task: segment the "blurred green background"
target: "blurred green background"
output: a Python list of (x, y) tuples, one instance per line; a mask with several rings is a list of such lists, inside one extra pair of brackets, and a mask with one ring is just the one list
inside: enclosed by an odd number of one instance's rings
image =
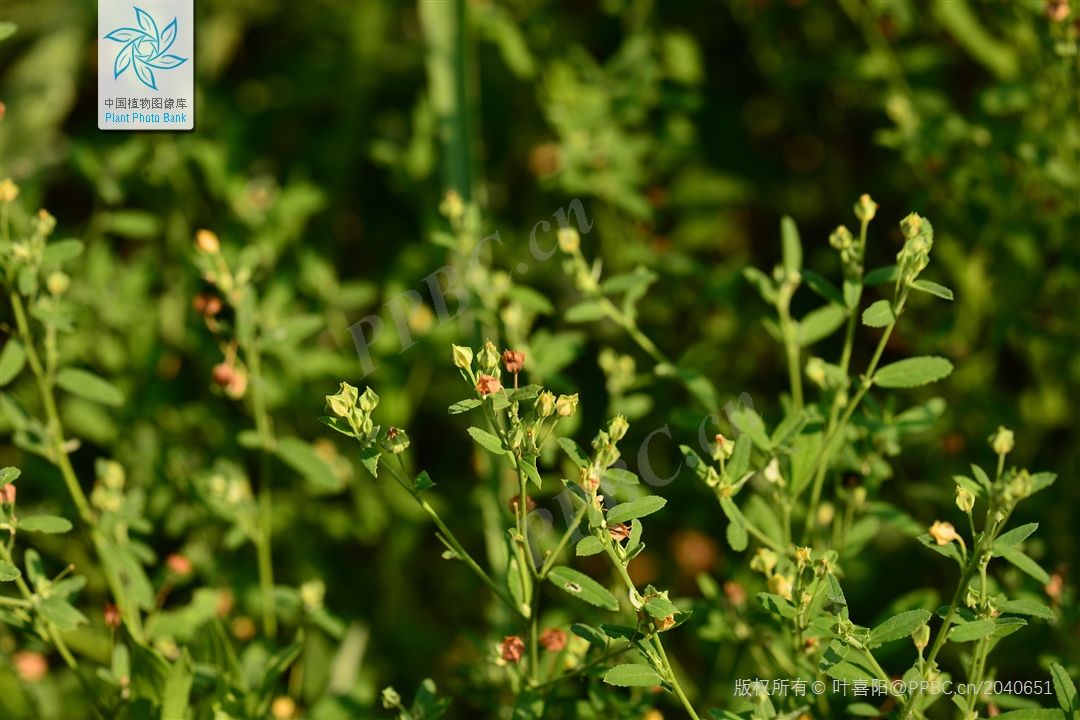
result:
[[(881, 206), (869, 233), (868, 268), (891, 264), (903, 241), (896, 223), (913, 210), (933, 220), (936, 237), (928, 278), (954, 288), (954, 304), (914, 299), (885, 356), (944, 355), (957, 366), (949, 380), (905, 395), (899, 409), (936, 395), (949, 403), (939, 423), (909, 442), (881, 496), (927, 524), (951, 509), (952, 475), (995, 461), (985, 439), (1001, 424), (1016, 430), (1015, 465), (1059, 473), (1059, 483), (1024, 506), (1017, 522), (1041, 523), (1027, 552), (1066, 582), (1058, 599), (1018, 576), (1012, 582), (1064, 610), (1064, 622), (1035, 624), (1002, 643), (999, 677), (1047, 679), (1038, 658), (1080, 655), (1076, 601), (1080, 452), (1080, 101), (1077, 56), (1080, 8), (1035, 0), (922, 2), (794, 0), (414, 3), (340, 0), (196, 2), (196, 131), (186, 134), (107, 133), (96, 130), (96, 13), (94, 3), (7, 1), (0, 15), (19, 30), (0, 44), (2, 175), (18, 183), (25, 213), (44, 207), (59, 219), (58, 236), (86, 240), (70, 293), (80, 316), (61, 353), (119, 384), (130, 401), (115, 412), (71, 397), (61, 406), (65, 424), (83, 443), (75, 467), (89, 487), (95, 457), (113, 457), (127, 468), (129, 485), (143, 488), (154, 532), (139, 537), (152, 558), (183, 551), (196, 568), (169, 602), (183, 603), (195, 586), (233, 588), (237, 615), (258, 616), (254, 550), (231, 544), (227, 526), (198, 499), (193, 479), (224, 458), (255, 474), (256, 457), (236, 440), (252, 423), (245, 408), (213, 389), (209, 373), (222, 355), (191, 303), (206, 288), (192, 259), (196, 229), (214, 229), (227, 249), (257, 246), (260, 290), (271, 316), (317, 315), (320, 332), (274, 350), (267, 362), (267, 392), (278, 433), (312, 440), (336, 470), (339, 486), (315, 489), (285, 466), (275, 472), (275, 576), (281, 586), (324, 580), (327, 604), (363, 644), (357, 685), (326, 700), (335, 639), (309, 632), (297, 696), (313, 717), (378, 716), (376, 690), (391, 682), (407, 695), (427, 676), (455, 698), (453, 717), (486, 717), (484, 589), (457, 565), (441, 561), (439, 541), (396, 487), (372, 480), (350, 446), (319, 423), (324, 397), (343, 379), (380, 394), (382, 421), (409, 429), (413, 465), (432, 473), (441, 509), (465, 542), (481, 548), (492, 499), (474, 492), (486, 468), (472, 460), (462, 418), (447, 416), (445, 406), (469, 394), (449, 361), (449, 343), (482, 344), (468, 323), (440, 326), (430, 303), (409, 324), (417, 344), (402, 352), (385, 303), (408, 289), (428, 294), (423, 279), (449, 261), (438, 204), (450, 188), (480, 206), (485, 234), (499, 232), (491, 264), (507, 271), (528, 260), (513, 282), (536, 289), (497, 302), (533, 315), (530, 359), (549, 388), (582, 394), (580, 443), (618, 409), (632, 416), (627, 449), (667, 423), (675, 440), (653, 442), (653, 463), (663, 477), (678, 463), (678, 442), (693, 444), (707, 408), (679, 385), (652, 375), (650, 359), (610, 323), (573, 324), (559, 317), (578, 297), (557, 259), (533, 261), (528, 245), (531, 228), (577, 197), (595, 226), (582, 245), (611, 274), (643, 265), (659, 277), (638, 306), (640, 328), (669, 356), (713, 381), (721, 405), (747, 391), (770, 425), (783, 415), (778, 397), (787, 390), (783, 355), (761, 323), (768, 309), (740, 273), (748, 264), (768, 269), (779, 260), (779, 217), (789, 213), (800, 226), (809, 266), (838, 279), (839, 263), (826, 238), (864, 192)], [(649, 526), (654, 539), (637, 568), (688, 597), (701, 597), (695, 573), (753, 584), (743, 557), (727, 550), (722, 513), (686, 472), (663, 490), (670, 507)], [(904, 537), (884, 532), (846, 570), (853, 618), (867, 624), (897, 595), (928, 585), (950, 593), (955, 570)], [(701, 613), (671, 644), (703, 695), (721, 703), (739, 675), (734, 636)], [(58, 472), (12, 445), (10, 406), (5, 405), (0, 463), (24, 468), (18, 503), (75, 517)], [(372, 351), (378, 370), (364, 379), (349, 326), (380, 313), (388, 330)], [(87, 545), (50, 539), (28, 541), (73, 563), (92, 566)], [(878, 335), (861, 327), (853, 367), (864, 367)], [(82, 604), (101, 606), (106, 589), (92, 578)], [(820, 303), (805, 289), (794, 298), (796, 316)], [(4, 392), (33, 403), (33, 384), (20, 381)], [(619, 369), (608, 348), (634, 359), (636, 370)], [(840, 351), (838, 335), (814, 351), (830, 358)], [(63, 703), (30, 687), (31, 704)], [(554, 246), (554, 232), (537, 234), (542, 248)], [(4, 664), (16, 647), (4, 637)]]

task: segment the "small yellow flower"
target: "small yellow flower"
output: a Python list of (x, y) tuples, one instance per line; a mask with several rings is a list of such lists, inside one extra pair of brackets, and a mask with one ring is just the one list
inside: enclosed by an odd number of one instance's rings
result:
[(18, 197), (20, 190), (18, 186), (9, 178), (5, 178), (0, 183), (0, 202), (7, 203), (12, 202)]
[(220, 248), (220, 244), (217, 235), (210, 230), (201, 229), (196, 233), (195, 240), (196, 249), (200, 252), (210, 254), (219, 252)]
[(955, 540), (962, 540), (952, 524), (948, 522), (936, 521), (929, 529), (929, 533), (939, 546), (944, 546)]

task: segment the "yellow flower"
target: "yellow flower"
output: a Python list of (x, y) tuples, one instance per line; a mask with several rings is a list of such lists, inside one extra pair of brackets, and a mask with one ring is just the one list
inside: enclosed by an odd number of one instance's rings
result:
[(5, 178), (0, 183), (0, 202), (8, 203), (13, 201), (18, 197), (20, 190), (18, 186), (9, 178)]
[(962, 540), (953, 525), (948, 522), (936, 521), (929, 529), (929, 533), (939, 546), (944, 546), (955, 540)]

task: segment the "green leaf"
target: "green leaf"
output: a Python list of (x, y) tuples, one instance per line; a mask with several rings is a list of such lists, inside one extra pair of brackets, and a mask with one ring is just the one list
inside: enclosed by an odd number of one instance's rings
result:
[(21, 474), (21, 469), (14, 467), (5, 467), (0, 470), (0, 488), (1, 488), (15, 481)]
[(997, 626), (993, 620), (986, 619), (970, 622), (955, 626), (950, 632), (948, 639), (953, 642), (968, 642), (980, 639), (988, 636), (993, 633)]
[(895, 281), (897, 278), (898, 269), (896, 265), (890, 265), (870, 271), (865, 276), (864, 284), (868, 286), (876, 286)]
[(521, 460), (519, 464), (525, 476), (539, 488), (542, 488), (542, 479), (535, 465), (536, 459), (536, 455), (526, 455)]
[(22, 573), (17, 567), (5, 560), (0, 559), (0, 581), (5, 582), (12, 581), (19, 577), (21, 577)]
[(802, 248), (798, 228), (791, 216), (784, 215), (781, 220), (781, 233), (783, 266), (786, 273), (791, 274), (797, 273), (802, 267)]
[(558, 443), (574, 463), (580, 468), (587, 468), (591, 465), (587, 456), (581, 448), (571, 438), (559, 438)]
[(5, 386), (17, 377), (25, 365), (26, 354), (25, 349), (21, 342), (15, 338), (10, 338), (0, 353), (0, 387)]
[(843, 282), (843, 289), (844, 303), (847, 309), (852, 312), (857, 310), (861, 300), (863, 289), (863, 285), (856, 280), (845, 278)]
[(995, 720), (1062, 720), (1063, 716), (1062, 711), (1057, 709), (1045, 708), (1024, 708), (1003, 713), (996, 716)]
[(1000, 557), (1002, 557), (1041, 583), (1046, 584), (1050, 582), (1050, 577), (1044, 569), (1028, 556), (1022, 552), (1014, 548), (1007, 548), (1000, 552)]
[(998, 609), (1003, 613), (1021, 614), (1048, 619), (1053, 619), (1055, 616), (1052, 610), (1048, 607), (1036, 601), (1020, 599), (1022, 600), (1011, 600), (998, 603)]
[(85, 399), (105, 405), (116, 407), (123, 405), (125, 400), (122, 392), (110, 382), (88, 371), (76, 368), (63, 368), (57, 374), (56, 383), (59, 387), (72, 394)]
[(498, 455), (505, 454), (506, 451), (500, 439), (494, 435), (478, 428), (473, 427), (469, 427), (468, 432), (476, 442), (489, 451)]
[(598, 301), (586, 300), (578, 303), (565, 310), (564, 317), (567, 322), (588, 322), (600, 320), (605, 317), (604, 306)]
[(829, 336), (841, 327), (847, 318), (847, 311), (841, 306), (830, 304), (809, 312), (798, 324), (796, 340), (801, 347), (808, 347)]
[(790, 601), (781, 596), (765, 592), (759, 592), (756, 597), (757, 601), (765, 610), (785, 618), (794, 618), (796, 615), (796, 608)]
[(943, 545), (938, 545), (936, 541), (928, 534), (921, 534), (916, 539), (930, 549), (957, 562), (959, 565), (964, 566), (963, 558), (955, 543), (950, 542)]
[(414, 489), (419, 492), (422, 492), (435, 486), (435, 483), (431, 480), (427, 471), (421, 471), (416, 477), (413, 484)]
[(576, 544), (576, 554), (579, 556), (589, 556), (597, 554), (603, 551), (604, 547), (600, 540), (594, 536), (590, 535), (585, 537)]
[(603, 679), (605, 683), (621, 687), (652, 687), (662, 685), (662, 680), (651, 666), (638, 663), (628, 663), (615, 666), (606, 672)]
[(262, 717), (266, 715), (274, 695), (273, 691), (279, 679), (292, 664), (300, 654), (304, 644), (304, 633), (302, 628), (297, 630), (294, 641), (288, 646), (274, 653), (266, 662), (262, 678), (254, 692), (247, 699), (248, 703), (249, 717)]
[[(525, 688), (516, 697), (510, 720), (542, 720), (544, 713), (544, 697), (536, 692)], [(434, 717), (429, 710), (421, 716), (426, 720)]]
[(39, 532), (49, 534), (58, 534), (65, 533), (71, 530), (73, 526), (71, 522), (65, 518), (57, 516), (30, 516), (32, 517), (20, 518), (17, 526), (19, 530), (24, 531)]
[(679, 609), (669, 600), (660, 595), (649, 599), (642, 608), (654, 617), (659, 619), (663, 619), (680, 613)]
[(1067, 720), (1080, 720), (1080, 697), (1072, 680), (1059, 663), (1051, 663), (1050, 668), (1056, 697), (1061, 708), (1065, 715)]
[(920, 625), (926, 623), (931, 617), (931, 613), (924, 609), (916, 609), (899, 614), (887, 620), (873, 629), (870, 634), (868, 647), (873, 648), (885, 643), (894, 641), (909, 637), (912, 631)]
[(621, 523), (647, 516), (663, 508), (667, 504), (667, 499), (657, 496), (648, 496), (618, 505), (610, 510), (607, 515), (608, 523)]
[(8, 21), (0, 21), (0, 41), (6, 40), (17, 32), (18, 24)]
[(287, 436), (279, 439), (273, 454), (310, 482), (314, 490), (322, 492), (335, 492), (341, 489), (342, 483), (336, 476), (330, 464), (318, 454), (313, 445), (294, 436)]
[(954, 299), (953, 291), (946, 287), (930, 281), (924, 280), (916, 280), (911, 285), (912, 288), (950, 301)]
[(184, 648), (181, 655), (170, 669), (165, 684), (162, 699), (162, 707), (161, 716), (162, 720), (181, 720), (187, 717), (189, 706), (189, 698), (194, 679), (194, 671), (192, 661), (187, 649)]
[(373, 447), (364, 447), (360, 453), (360, 459), (362, 464), (372, 476), (377, 478), (378, 463), (381, 453)]
[(1011, 530), (999, 536), (994, 542), (992, 546), (992, 551), (994, 556), (1001, 556), (1005, 550), (1015, 547), (1028, 538), (1038, 527), (1038, 523), (1029, 523)]
[(600, 286), (601, 293), (611, 294), (649, 286), (660, 277), (656, 274), (643, 268), (639, 268), (633, 272), (620, 274), (612, 276), (603, 281)]
[(452, 415), (463, 413), (481, 406), (483, 402), (477, 398), (469, 398), (452, 404), (448, 409), (448, 413)]
[(89, 624), (89, 620), (78, 610), (64, 599), (59, 597), (49, 597), (38, 603), (35, 607), (40, 616), (54, 624), (61, 630), (66, 631), (75, 629), (79, 624)]
[(75, 239), (65, 239), (57, 241), (51, 242), (45, 246), (42, 257), (42, 266), (58, 265), (78, 257), (82, 254), (85, 246), (82, 240)]
[(982, 485), (965, 476), (957, 476), (952, 477), (958, 486), (962, 487), (975, 497), (983, 500), (987, 500), (987, 491)]
[(883, 327), (891, 323), (896, 319), (890, 301), (882, 299), (875, 302), (868, 307), (864, 312), (862, 316), (862, 320), (863, 324), (871, 327)]
[(840, 306), (846, 306), (845, 302), (840, 290), (827, 279), (812, 270), (806, 269), (801, 271), (801, 276), (809, 288), (830, 302)]
[(886, 388), (907, 388), (921, 386), (947, 377), (954, 370), (951, 362), (945, 358), (933, 356), (922, 356), (901, 360), (885, 366), (876, 371), (873, 378), (874, 384)]
[(848, 645), (837, 639), (833, 639), (826, 649), (819, 663), (819, 672), (826, 673), (839, 664), (844, 661), (850, 649)]
[(604, 587), (588, 576), (576, 570), (563, 566), (559, 566), (552, 569), (547, 576), (550, 582), (569, 594), (598, 607), (614, 611), (618, 610), (619, 604), (615, 597)]
[(606, 648), (608, 642), (608, 638), (601, 630), (585, 624), (576, 623), (571, 626), (571, 631), (576, 635), (588, 641), (593, 645), (602, 649)]
[(773, 305), (777, 299), (777, 290), (775, 285), (771, 278), (757, 268), (751, 267), (745, 267), (743, 270), (743, 275), (746, 280), (757, 289), (759, 293), (765, 302)]
[(723, 511), (730, 521), (726, 534), (727, 539), (732, 549), (738, 552), (745, 550), (748, 544), (748, 536), (746, 528), (746, 519), (733, 500), (729, 497), (720, 497), (720, 503)]
[(350, 437), (356, 437), (356, 433), (352, 429), (347, 422), (339, 418), (326, 416), (319, 417), (319, 421), (340, 433), (341, 433)]

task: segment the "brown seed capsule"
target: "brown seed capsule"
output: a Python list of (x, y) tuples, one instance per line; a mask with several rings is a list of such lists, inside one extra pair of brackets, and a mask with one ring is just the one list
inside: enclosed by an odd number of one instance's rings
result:
[(234, 366), (227, 363), (220, 363), (215, 365), (212, 371), (212, 377), (215, 383), (222, 387), (226, 387), (233, 379), (236, 373)]
[(193, 568), (193, 565), (190, 559), (183, 555), (178, 553), (174, 553), (169, 555), (166, 560), (167, 567), (175, 574), (183, 576), (190, 574)]
[[(513, 496), (509, 502), (509, 506), (512, 513), (516, 515), (518, 508), (518, 504), (520, 501), (520, 494)], [(525, 506), (526, 512), (530, 512), (536, 508), (536, 502), (530, 497), (526, 495)]]
[(200, 294), (193, 299), (192, 306), (195, 311), (205, 316), (215, 316), (222, 310), (222, 302), (217, 296), (208, 294)]
[(548, 628), (541, 632), (539, 640), (542, 646), (550, 652), (560, 652), (567, 646), (567, 636), (565, 632), (557, 628)]
[(525, 357), (525, 353), (506, 349), (501, 358), (508, 373), (517, 373), (522, 370)]
[(723, 586), (723, 590), (729, 601), (734, 605), (740, 605), (744, 603), (747, 597), (746, 592), (742, 585), (733, 581), (726, 581)]
[(477, 385), (477, 389), (483, 397), (503, 389), (503, 387), (499, 379), (489, 375), (482, 374)]
[(522, 638), (515, 636), (507, 636), (502, 643), (501, 648), (501, 656), (505, 661), (516, 663), (524, 656), (526, 648)]
[(102, 613), (105, 621), (108, 626), (114, 629), (118, 629), (122, 622), (121, 612), (117, 606), (111, 603), (105, 603)]

